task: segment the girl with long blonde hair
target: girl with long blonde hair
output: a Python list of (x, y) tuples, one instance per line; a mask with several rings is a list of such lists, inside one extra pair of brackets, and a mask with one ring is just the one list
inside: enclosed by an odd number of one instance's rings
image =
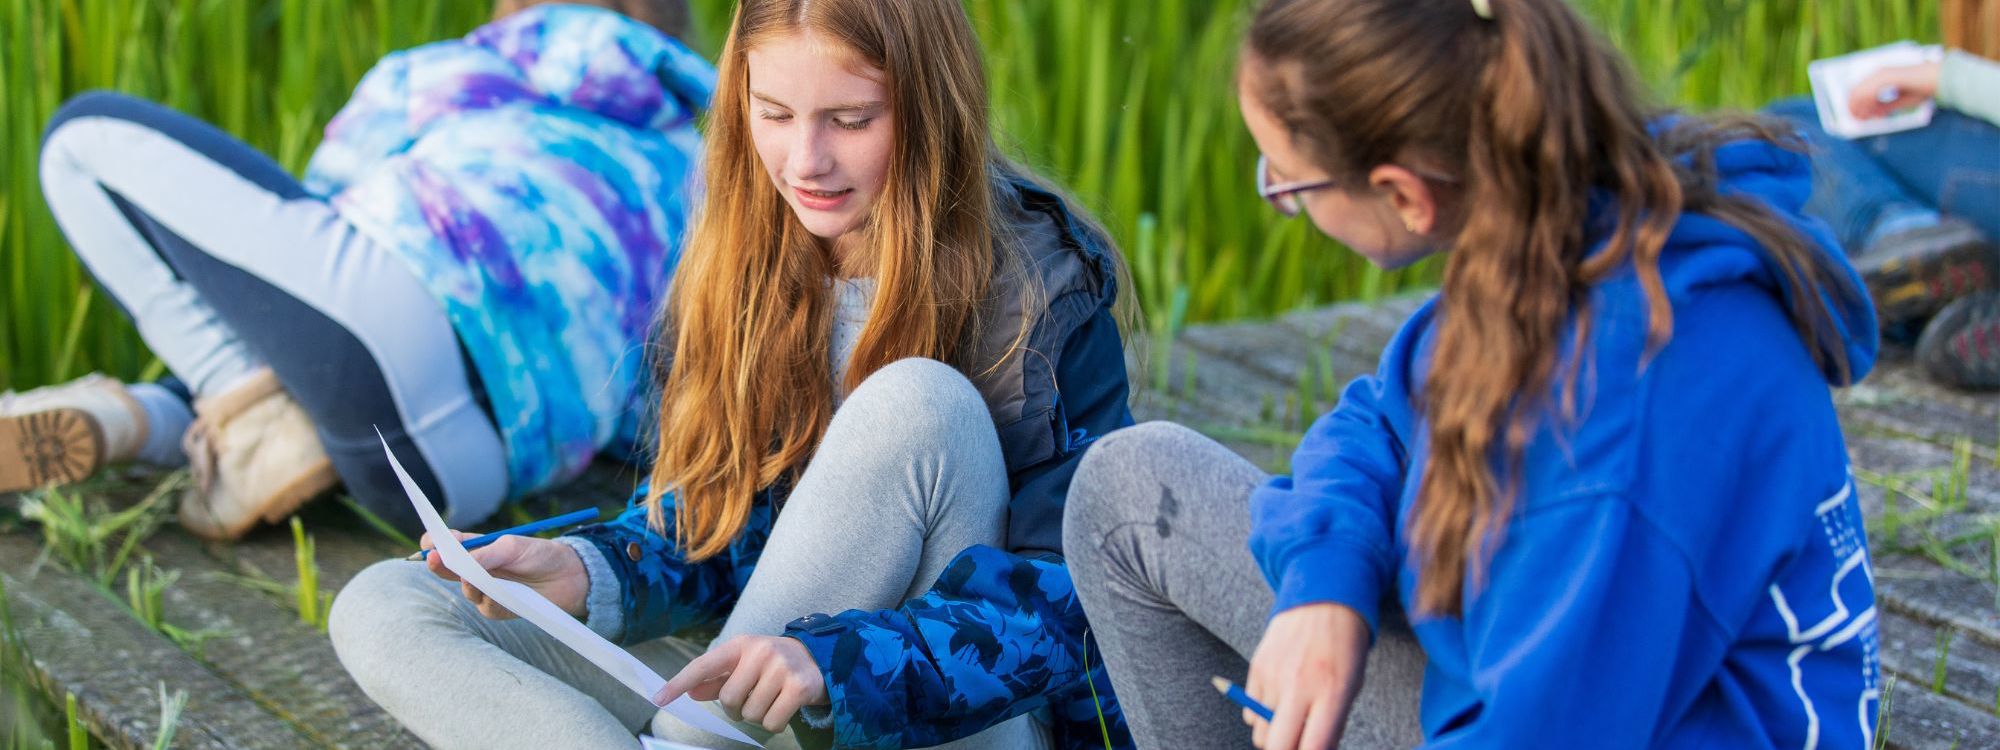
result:
[[(1120, 263), (1102, 232), (1064, 199), (1000, 157), (992, 144), (982, 59), (964, 9), (952, 0), (747, 0), (738, 8), (721, 61), (708, 130), (704, 199), (675, 276), (659, 337), (657, 452), (649, 480), (620, 518), (555, 541), (510, 537), (473, 553), (495, 574), (524, 582), (673, 678), (650, 705), (468, 588), (461, 594), (441, 565), (392, 562), (369, 569), (348, 586), (332, 613), (335, 645), (366, 691), (425, 740), (441, 746), (630, 746), (637, 729), (708, 747), (723, 742), (655, 716), (654, 707), (689, 694), (779, 745), (1017, 748), (1127, 744), (1115, 699), (1094, 658), (1062, 558), (1060, 521), (1069, 478), (1087, 443), (1130, 422), (1121, 338), (1112, 312)], [(442, 703), (437, 683), (407, 674), (447, 674), (460, 698)]]

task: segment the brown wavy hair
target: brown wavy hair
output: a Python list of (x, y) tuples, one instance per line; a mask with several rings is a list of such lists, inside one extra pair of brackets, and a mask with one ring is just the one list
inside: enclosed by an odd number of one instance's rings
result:
[(832, 417), (829, 280), (836, 270), (825, 244), (801, 225), (769, 179), (750, 139), (747, 51), (773, 36), (804, 31), (844, 47), (854, 61), (882, 71), (896, 133), (883, 190), (864, 229), (873, 252), (876, 294), (844, 379), (847, 390), (896, 359), (919, 357), (939, 360), (967, 374), (999, 366), (999, 362), (980, 362), (976, 344), (1000, 275), (1008, 272), (1014, 256), (993, 229), (997, 191), (1009, 169), (992, 151), (983, 63), (971, 25), (957, 0), (746, 0), (738, 6), (719, 64), (717, 88), (706, 134), (705, 195), (669, 293), (660, 347), (672, 354), (659, 368), (662, 392), (649, 502), (654, 528), (665, 529), (662, 495), (677, 492), (675, 536), (691, 561), (722, 552), (745, 527), (755, 493), (803, 468)]
[[(1576, 373), (1592, 328), (1587, 289), (1622, 268), (1634, 269), (1647, 303), (1649, 349), (1654, 352), (1672, 336), (1673, 319), (1658, 264), (1666, 239), (1683, 211), (1706, 213), (1744, 230), (1759, 244), (1795, 291), (1787, 313), (1823, 368), (1849, 378), (1838, 329), (1823, 300), (1851, 298), (1858, 292), (1816, 247), (1760, 202), (1719, 192), (1712, 154), (1721, 143), (1749, 138), (1802, 147), (1796, 136), (1776, 125), (1741, 117), (1661, 119), (1665, 112), (1644, 106), (1622, 57), (1562, 0), (1491, 0), (1492, 19), (1480, 18), (1469, 0), (1270, 0), (1255, 14), (1244, 52), (1271, 72), (1248, 91), (1282, 121), (1305, 154), (1343, 184), (1366, 190), (1368, 172), (1380, 165), (1418, 162), (1459, 177), (1455, 182), (1431, 181), (1443, 209), (1433, 235), (1445, 255), (1436, 340), (1429, 371), (1417, 407), (1427, 423), (1429, 450), (1408, 532), (1419, 573), (1416, 610), (1422, 614), (1459, 615), (1465, 591), (1479, 589), (1519, 488), (1512, 478), (1532, 437), (1551, 419), (1574, 422)], [(1590, 228), (1593, 193), (1615, 199), (1609, 227)], [(1573, 322), (1576, 357), (1559, 367), (1560, 340)]]

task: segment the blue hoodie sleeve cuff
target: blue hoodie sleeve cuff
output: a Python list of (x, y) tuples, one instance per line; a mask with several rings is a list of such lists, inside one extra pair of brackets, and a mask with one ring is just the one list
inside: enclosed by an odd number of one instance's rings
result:
[(587, 572), (588, 582), (585, 624), (600, 636), (617, 644), (624, 634), (624, 613), (621, 600), (619, 582), (604, 555), (595, 543), (582, 538), (565, 536), (556, 539), (574, 549), (581, 559)]
[(1324, 542), (1297, 549), (1290, 554), (1277, 588), (1272, 615), (1307, 604), (1330, 602), (1348, 607), (1361, 616), (1369, 627), (1371, 642), (1377, 629), (1380, 602), (1383, 588), (1380, 573), (1370, 561), (1371, 555), (1365, 550), (1337, 542)]

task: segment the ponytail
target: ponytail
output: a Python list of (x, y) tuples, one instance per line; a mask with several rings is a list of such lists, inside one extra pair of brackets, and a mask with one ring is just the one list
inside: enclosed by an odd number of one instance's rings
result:
[[(1587, 290), (1621, 268), (1632, 267), (1646, 300), (1649, 346), (1656, 350), (1672, 336), (1672, 314), (1659, 268), (1660, 255), (1682, 210), (1704, 211), (1745, 229), (1807, 293), (1793, 295), (1792, 320), (1822, 357), (1842, 358), (1838, 336), (1819, 290), (1841, 283), (1811, 246), (1759, 203), (1717, 195), (1711, 151), (1726, 139), (1748, 136), (1778, 140), (1777, 130), (1688, 119), (1661, 138), (1649, 130), (1661, 113), (1644, 107), (1621, 57), (1561, 0), (1273, 0), (1260, 9), (1248, 35), (1245, 53), (1288, 73), (1254, 93), (1287, 125), (1296, 141), (1336, 179), (1355, 186), (1375, 166), (1418, 158), (1461, 175), (1458, 209), (1437, 228), (1446, 251), (1433, 362), (1453, 364), (1430, 369), (1417, 405), (1428, 425), (1429, 451), (1408, 532), (1418, 572), (1416, 611), (1425, 615), (1459, 615), (1464, 591), (1479, 589), (1513, 506), (1523, 454), (1552, 411), (1574, 420), (1576, 371), (1592, 327)], [(1609, 228), (1589, 227), (1593, 193), (1617, 197)], [(1573, 356), (1558, 375), (1559, 340), (1574, 319)], [(1592, 240), (1602, 237), (1606, 247), (1586, 257)]]

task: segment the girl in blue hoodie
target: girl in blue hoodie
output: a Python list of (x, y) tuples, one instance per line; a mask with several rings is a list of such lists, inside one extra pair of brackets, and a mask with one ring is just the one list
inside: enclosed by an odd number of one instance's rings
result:
[[(1824, 226), (1799, 214), (1811, 184), (1795, 139), (1757, 122), (1662, 117), (1642, 107), (1620, 58), (1562, 0), (1269, 0), (1256, 15), (1240, 57), (1239, 96), (1245, 122), (1265, 155), (1257, 170), (1259, 190), (1283, 215), (1307, 214), (1318, 227), (1386, 269), (1441, 255), (1443, 288), (1402, 326), (1373, 375), (1356, 380), (1295, 451), (1292, 476), (1268, 477), (1222, 447), (1174, 424), (1147, 424), (1098, 440), (1075, 475), (1063, 529), (1074, 578), (1140, 747), (1324, 748), (1348, 741), (1433, 747), (1868, 747), (1879, 701), (1875, 612), (1862, 521), (1828, 387), (1852, 383), (1872, 365), (1877, 332), (1867, 297)], [(1251, 696), (1274, 711), (1267, 721), (1210, 693), (1209, 677), (1241, 678)], [(1387, 648), (1389, 674), (1358, 700), (1372, 642)], [(1417, 702), (1404, 619), (1424, 660), (1419, 714), (1411, 722), (1396, 709)]]

